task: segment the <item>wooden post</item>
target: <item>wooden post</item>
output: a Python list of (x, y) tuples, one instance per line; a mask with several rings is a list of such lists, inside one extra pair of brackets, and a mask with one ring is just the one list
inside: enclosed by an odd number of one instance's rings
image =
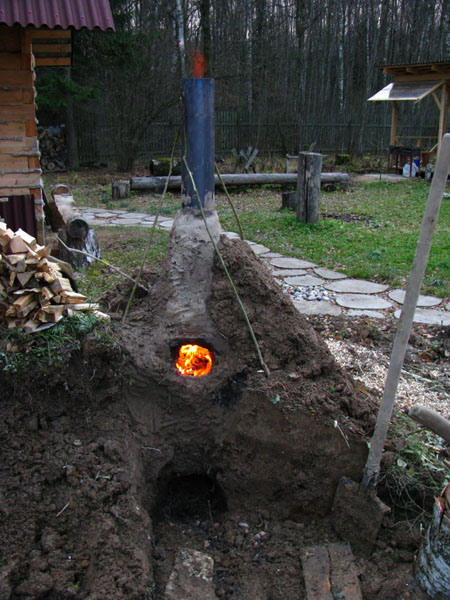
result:
[(297, 220), (301, 222), (316, 224), (319, 218), (320, 194), (321, 171), (322, 163), (322, 155), (318, 153), (300, 152), (299, 156), (298, 165), (297, 194)]

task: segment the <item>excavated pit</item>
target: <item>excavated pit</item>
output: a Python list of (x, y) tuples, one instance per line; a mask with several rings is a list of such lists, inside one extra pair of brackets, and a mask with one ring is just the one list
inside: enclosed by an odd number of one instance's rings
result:
[[(360, 480), (367, 453), (367, 441), (375, 423), (375, 401), (338, 367), (321, 339), (285, 296), (271, 274), (244, 242), (227, 239), (216, 232), (219, 247), (250, 319), (270, 376), (264, 374), (239, 306), (221, 265), (202, 233), (199, 246), (188, 236), (188, 251), (175, 230), (167, 263), (150, 294), (137, 299), (113, 349), (104, 349), (95, 336), (88, 339), (79, 354), (74, 355), (66, 376), (44, 381), (18, 399), (12, 388), (3, 401), (4, 419), (1, 430), (6, 491), (0, 492), (0, 517), (3, 557), (2, 598), (163, 599), (178, 549), (191, 547), (214, 557), (214, 583), (218, 598), (292, 600), (305, 596), (298, 548), (336, 538), (327, 520), (340, 476)], [(185, 341), (200, 342), (214, 352), (213, 370), (204, 377), (181, 376), (174, 365), (174, 350)], [(207, 256), (201, 304), (195, 302), (197, 291), (186, 294), (176, 286), (195, 281), (195, 268), (189, 276), (183, 271), (187, 252), (190, 265)], [(368, 591), (374, 571), (366, 564)]]

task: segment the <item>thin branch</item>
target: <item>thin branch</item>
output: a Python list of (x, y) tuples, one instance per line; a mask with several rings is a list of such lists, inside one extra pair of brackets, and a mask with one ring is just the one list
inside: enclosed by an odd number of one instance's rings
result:
[[(129, 280), (134, 283), (137, 281), (122, 271), (117, 267), (111, 264), (96, 256), (85, 251), (80, 250), (68, 247), (61, 239), (59, 236), (56, 236), (57, 239), (62, 245), (65, 249), (71, 252), (80, 254), (98, 261), (119, 274), (123, 277)], [(144, 290), (148, 293), (151, 291), (148, 288), (140, 284), (138, 284), (140, 288)]]
[(245, 239), (239, 218), (237, 214), (233, 203), (226, 187), (225, 183), (219, 170), (218, 167), (217, 163), (215, 163), (215, 169), (217, 173), (220, 182), (222, 186), (232, 210), (238, 225), (240, 238), (243, 240)]

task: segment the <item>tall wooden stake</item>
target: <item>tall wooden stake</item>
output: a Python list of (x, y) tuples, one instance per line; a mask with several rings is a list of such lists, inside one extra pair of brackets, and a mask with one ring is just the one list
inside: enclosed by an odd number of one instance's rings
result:
[(446, 134), (443, 139), (434, 174), (423, 219), (410, 276), (395, 338), (383, 396), (380, 407), (367, 461), (363, 475), (363, 484), (368, 487), (374, 487), (377, 483), (379, 475), (382, 454), (393, 410), (398, 384), (420, 290), (427, 264), (433, 236), (450, 167), (450, 134)]
[(297, 220), (301, 222), (314, 224), (318, 222), (319, 217), (321, 172), (322, 164), (322, 155), (317, 153), (304, 152), (300, 152), (298, 162), (297, 197)]

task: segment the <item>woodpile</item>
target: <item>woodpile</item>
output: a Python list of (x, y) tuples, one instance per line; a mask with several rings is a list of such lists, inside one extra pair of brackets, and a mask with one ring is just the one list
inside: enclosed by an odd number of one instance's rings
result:
[(67, 154), (65, 140), (61, 128), (57, 127), (50, 127), (42, 129), (40, 127), (38, 133), (39, 145), (39, 149), (41, 153), (40, 164), (41, 167), (44, 172), (53, 171), (64, 171), (66, 168), (66, 156)]
[(86, 296), (74, 291), (70, 280), (63, 272), (59, 263), (50, 256), (50, 247), (37, 245), (35, 238), (20, 229), (14, 232), (0, 221), (0, 322), (5, 321), (10, 329), (21, 328), (27, 333), (50, 327), (66, 316), (71, 316), (77, 311), (91, 311), (100, 318), (109, 319), (108, 315), (101, 313), (97, 304), (89, 303)]

